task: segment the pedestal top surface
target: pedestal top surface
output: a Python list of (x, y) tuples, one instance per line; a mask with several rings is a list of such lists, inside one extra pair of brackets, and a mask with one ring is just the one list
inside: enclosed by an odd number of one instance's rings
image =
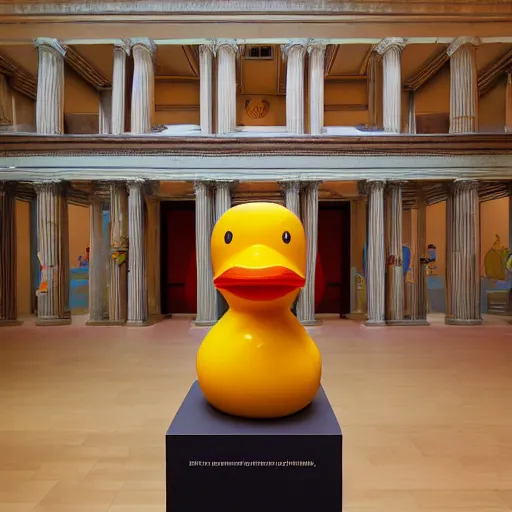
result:
[(167, 434), (172, 436), (183, 435), (337, 435), (341, 435), (341, 429), (322, 386), (312, 403), (301, 411), (293, 415), (283, 418), (268, 420), (245, 419), (225, 414), (213, 408), (206, 400), (199, 386), (198, 381), (195, 381), (184, 400), (169, 428)]

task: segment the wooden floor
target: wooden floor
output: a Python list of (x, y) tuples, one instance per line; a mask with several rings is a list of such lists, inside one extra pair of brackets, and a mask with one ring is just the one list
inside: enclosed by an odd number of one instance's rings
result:
[[(438, 319), (429, 327), (367, 328), (348, 320), (328, 320), (312, 331), (324, 356), (324, 385), (344, 431), (344, 510), (351, 512), (503, 512), (512, 510), (512, 328), (502, 318), (482, 327), (447, 327)], [(205, 330), (191, 329), (189, 320), (169, 320), (147, 328), (85, 327), (83, 317), (74, 317), (74, 325), (54, 328), (36, 328), (30, 320), (22, 327), (0, 329), (0, 512), (164, 512), (164, 433), (195, 376), (195, 353)]]

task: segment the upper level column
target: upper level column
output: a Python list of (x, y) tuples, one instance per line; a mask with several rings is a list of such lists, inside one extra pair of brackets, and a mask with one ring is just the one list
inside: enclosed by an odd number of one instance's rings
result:
[(304, 65), (307, 42), (301, 41), (292, 41), (287, 45), (283, 45), (281, 49), (283, 58), (287, 60), (286, 97), (286, 120), (287, 132), (297, 134), (304, 134)]
[(310, 113), (310, 131), (311, 135), (321, 135), (323, 130), (324, 118), (324, 84), (326, 43), (321, 41), (313, 41), (308, 45), (309, 61), (309, 91)]
[(234, 41), (221, 41), (216, 44), (215, 52), (218, 60), (217, 77), (217, 133), (224, 134), (234, 132), (236, 127), (236, 57), (239, 51), (238, 47)]
[(397, 133), (401, 133), (401, 95), (402, 91), (401, 82), (401, 55), (406, 44), (406, 40), (401, 38), (386, 38), (374, 49), (382, 56), (383, 70), (383, 126), (385, 132)]
[(200, 119), (201, 133), (204, 135), (213, 134), (212, 111), (212, 78), (213, 60), (214, 46), (210, 44), (211, 45), (203, 45), (199, 46), (200, 87)]
[(132, 92), (131, 125), (131, 132), (134, 134), (142, 134), (151, 132), (154, 106), (154, 64), (153, 59), (156, 49), (154, 42), (148, 39), (141, 38), (131, 40), (131, 46), (134, 63), (133, 83)]
[(111, 127), (111, 134), (118, 135), (124, 133), (125, 127), (125, 104), (126, 82), (126, 58), (130, 53), (130, 47), (128, 42), (122, 41), (114, 45), (113, 77), (112, 82), (112, 88), (111, 111), (112, 118)]
[(477, 81), (476, 48), (481, 42), (476, 38), (463, 37), (455, 40), (449, 47), (447, 51), (450, 58), (450, 72), (451, 76), (450, 89), (450, 133), (465, 133), (476, 132), (478, 129), (478, 92)]
[(65, 51), (61, 46), (56, 39), (44, 38), (39, 38), (35, 40), (35, 45), (38, 49), (39, 54), (38, 67), (38, 75), (36, 109), (36, 119), (37, 133), (44, 134), (64, 134), (64, 59)]

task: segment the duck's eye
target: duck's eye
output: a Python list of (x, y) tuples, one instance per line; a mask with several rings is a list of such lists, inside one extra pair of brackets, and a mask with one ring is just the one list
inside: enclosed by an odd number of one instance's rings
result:
[(233, 233), (231, 231), (227, 231), (225, 234), (224, 239), (226, 244), (230, 244), (233, 239)]
[(282, 239), (284, 243), (289, 244), (291, 240), (291, 234), (287, 231), (285, 231), (282, 236)]

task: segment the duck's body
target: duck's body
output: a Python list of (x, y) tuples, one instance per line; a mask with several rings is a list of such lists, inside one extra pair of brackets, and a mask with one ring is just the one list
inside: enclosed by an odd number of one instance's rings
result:
[(289, 309), (305, 281), (306, 247), (304, 231), (299, 219), (284, 207), (270, 203), (249, 203), (232, 208), (219, 219), (212, 235), (212, 255), (215, 285), (225, 297), (230, 308), (204, 339), (197, 354), (197, 369), (199, 384), (207, 400), (217, 409), (233, 415), (256, 418), (274, 418), (292, 414), (306, 407), (314, 398), (320, 385), (322, 363), (319, 350), (304, 328)]
[(308, 405), (317, 393), (320, 383), (322, 362), (319, 350), (304, 328), (290, 311), (279, 311), (274, 315), (267, 314), (255, 315), (229, 310), (205, 338), (198, 352), (197, 369), (201, 388), (207, 399), (215, 408), (234, 415), (258, 418), (275, 418), (295, 413)]

